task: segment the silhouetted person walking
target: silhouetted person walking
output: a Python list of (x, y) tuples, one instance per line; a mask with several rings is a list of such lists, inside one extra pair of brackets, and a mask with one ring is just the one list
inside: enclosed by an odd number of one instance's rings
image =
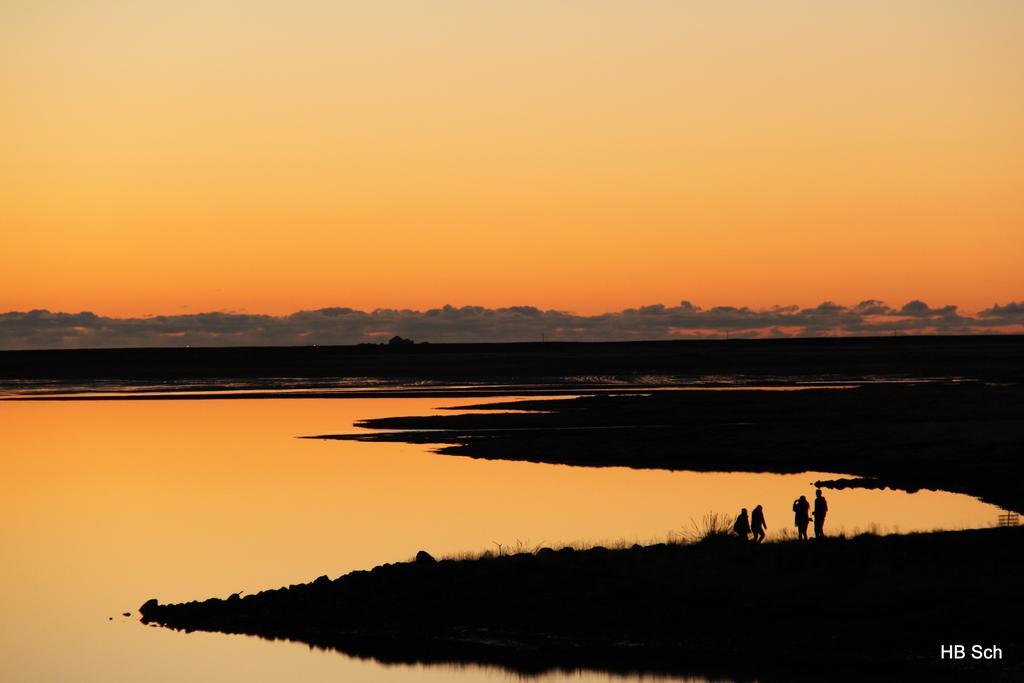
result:
[(739, 537), (745, 541), (748, 540), (751, 530), (747, 509), (743, 507), (734, 524), (733, 530)]
[(824, 526), (828, 508), (827, 500), (822, 496), (822, 491), (819, 487), (816, 491), (816, 496), (814, 504), (814, 532), (816, 538), (824, 538)]
[(754, 542), (761, 543), (766, 536), (765, 530), (767, 526), (762, 506), (758, 504), (753, 510), (751, 514), (751, 525)]
[(809, 517), (810, 505), (805, 496), (800, 496), (793, 504), (793, 510), (795, 514), (795, 524), (798, 529), (798, 540), (807, 540), (807, 529), (809, 522)]

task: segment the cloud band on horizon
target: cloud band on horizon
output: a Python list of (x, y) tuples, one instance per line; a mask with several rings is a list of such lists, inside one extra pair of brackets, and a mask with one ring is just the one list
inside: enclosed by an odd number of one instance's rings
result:
[(0, 350), (31, 349), (143, 347), (308, 345), (334, 345), (383, 342), (395, 335), (428, 342), (598, 341), (615, 341), (734, 337), (757, 338), (808, 336), (919, 334), (964, 334), (1024, 332), (1024, 302), (998, 303), (973, 315), (963, 314), (953, 305), (934, 308), (916, 299), (897, 309), (875, 299), (848, 306), (827, 302), (814, 307), (780, 306), (759, 310), (743, 307), (720, 306), (704, 309), (684, 300), (677, 306), (652, 305), (590, 316), (524, 306), (498, 308), (446, 306), (429, 310), (379, 309), (368, 312), (347, 308), (328, 308), (298, 312), (283, 316), (222, 312), (117, 319), (88, 312), (70, 313), (41, 310), (0, 313)]

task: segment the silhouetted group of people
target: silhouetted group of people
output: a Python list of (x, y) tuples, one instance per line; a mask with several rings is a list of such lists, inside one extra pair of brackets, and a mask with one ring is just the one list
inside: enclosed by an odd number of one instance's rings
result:
[[(812, 514), (810, 502), (803, 495), (793, 502), (794, 521), (798, 534), (798, 540), (808, 540), (807, 529), (812, 518), (814, 522), (814, 532), (815, 538), (824, 538), (824, 525), (828, 510), (827, 502), (820, 488), (816, 490)], [(756, 543), (761, 543), (765, 539), (767, 526), (762, 505), (756, 505), (748, 519), (748, 512), (746, 508), (742, 509), (733, 526), (733, 532), (744, 540), (752, 540)]]
[(733, 526), (733, 531), (744, 540), (750, 539), (751, 535), (754, 542), (759, 543), (763, 541), (766, 535), (767, 524), (764, 515), (763, 509), (761, 505), (757, 505), (748, 519), (748, 512), (746, 508), (742, 509)]

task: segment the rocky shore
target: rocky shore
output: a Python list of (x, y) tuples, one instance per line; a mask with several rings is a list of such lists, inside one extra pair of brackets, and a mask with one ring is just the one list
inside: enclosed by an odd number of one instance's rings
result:
[[(413, 560), (248, 595), (165, 605), (151, 599), (140, 608), (144, 621), (177, 629), (246, 634), (298, 641), (384, 661), (492, 663), (525, 672), (578, 667), (631, 671), (658, 671), (785, 680), (840, 670), (854, 677), (883, 670), (895, 676), (906, 672), (936, 678), (1010, 680), (1022, 674), (1021, 637), (1015, 621), (1024, 603), (1017, 556), (1024, 529), (1015, 528), (754, 545), (719, 535), (691, 544), (584, 550), (542, 548), (538, 552), (465, 560), (436, 560), (424, 551)], [(939, 658), (944, 643), (985, 643), (999, 645), (1005, 657), (998, 661), (946, 661)]]

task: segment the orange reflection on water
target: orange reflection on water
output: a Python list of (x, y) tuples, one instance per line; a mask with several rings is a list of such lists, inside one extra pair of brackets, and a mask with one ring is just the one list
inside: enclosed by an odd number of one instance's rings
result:
[[(791, 524), (790, 501), (799, 494), (811, 495), (816, 474), (768, 475), (587, 468), (439, 456), (420, 445), (305, 440), (296, 436), (351, 431), (353, 421), (380, 416), (424, 414), (436, 407), (478, 403), (479, 398), (449, 399), (353, 399), (64, 402), (3, 403), (0, 407), (0, 465), (4, 471), (0, 534), (0, 680), (216, 680), (235, 676), (253, 680), (316, 680), (356, 674), (362, 681), (385, 676), (447, 679), (434, 669), (388, 669), (333, 654), (310, 654), (303, 647), (206, 634), (185, 636), (107, 618), (134, 609), (150, 596), (173, 602), (273, 587), (408, 558), (422, 548), (441, 555), (511, 544), (664, 540), (711, 510), (729, 513), (763, 503), (772, 534)], [(989, 525), (998, 510), (968, 497), (938, 492), (829, 491), (831, 529), (897, 525), (903, 530)], [(492, 675), (466, 670), (459, 677)]]

